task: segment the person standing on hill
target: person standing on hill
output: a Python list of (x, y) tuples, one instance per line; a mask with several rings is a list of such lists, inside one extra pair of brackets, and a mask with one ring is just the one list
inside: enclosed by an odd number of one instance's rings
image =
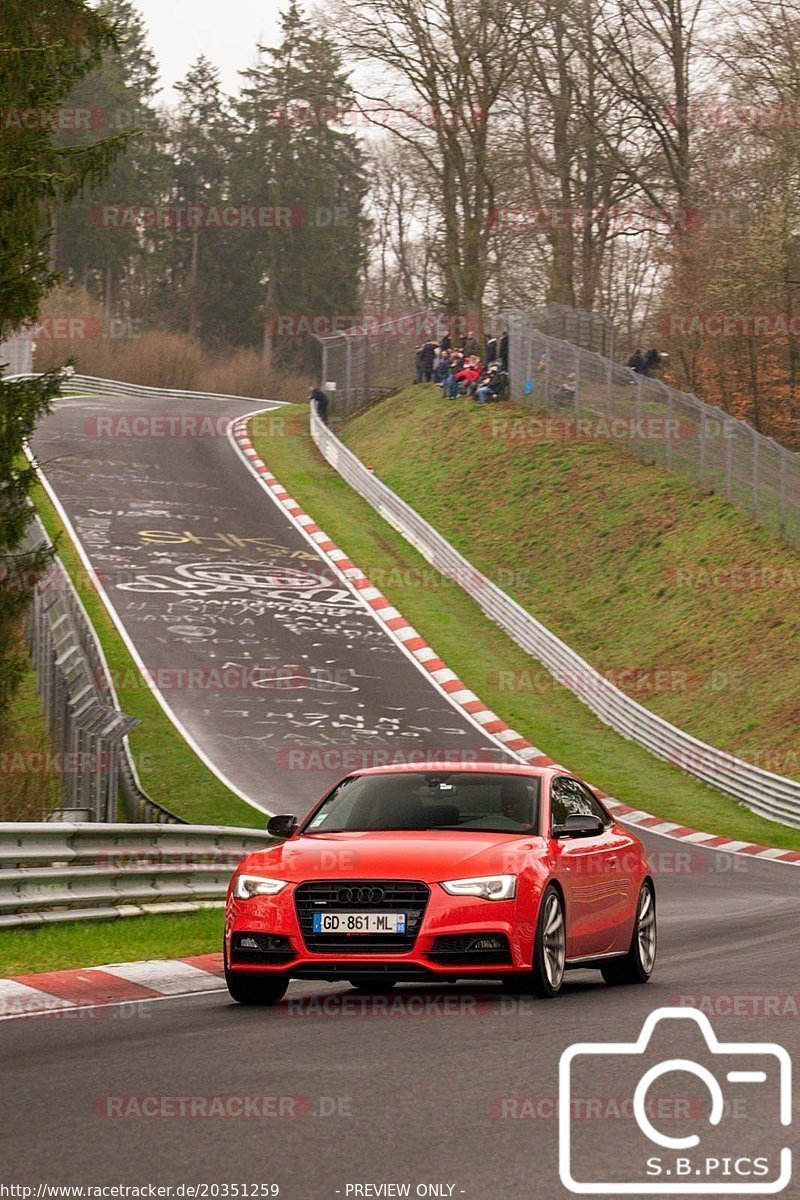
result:
[(633, 354), (630, 357), (626, 364), (629, 369), (636, 373), (643, 373), (645, 359), (640, 347), (637, 347)]
[(327, 395), (319, 388), (309, 387), (309, 400), (311, 404), (316, 403), (316, 410), (318, 415), (324, 424), (328, 425), (328, 407), (329, 401)]
[(421, 355), (422, 377), (422, 382), (429, 383), (432, 379), (437, 347), (436, 343), (432, 341), (427, 341), (423, 344)]

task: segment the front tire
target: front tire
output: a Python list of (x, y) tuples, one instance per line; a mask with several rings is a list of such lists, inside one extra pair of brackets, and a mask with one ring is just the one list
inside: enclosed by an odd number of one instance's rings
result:
[(651, 976), (655, 965), (657, 946), (657, 932), (655, 894), (652, 883), (648, 879), (642, 886), (637, 904), (636, 917), (630, 949), (625, 956), (610, 961), (601, 968), (603, 979), (608, 983), (614, 985), (633, 985), (647, 983)]
[(563, 900), (558, 889), (551, 884), (544, 893), (540, 907), (534, 946), (531, 982), (533, 993), (542, 998), (555, 998), (559, 993), (563, 983), (566, 961), (566, 923)]
[(539, 909), (534, 943), (532, 966), (528, 974), (509, 977), (502, 982), (505, 991), (525, 995), (533, 995), (547, 999), (553, 998), (559, 994), (563, 981), (566, 963), (566, 924), (563, 900), (559, 890), (550, 884), (543, 894)]
[(231, 970), (228, 964), (226, 947), (223, 943), (223, 960), (225, 980), (231, 998), (239, 1004), (249, 1006), (272, 1006), (282, 999), (288, 987), (289, 976), (285, 974), (268, 976)]
[(288, 987), (289, 979), (285, 976), (261, 976), (225, 969), (225, 978), (229, 993), (233, 1000), (242, 1005), (251, 1006), (273, 1006), (282, 999)]

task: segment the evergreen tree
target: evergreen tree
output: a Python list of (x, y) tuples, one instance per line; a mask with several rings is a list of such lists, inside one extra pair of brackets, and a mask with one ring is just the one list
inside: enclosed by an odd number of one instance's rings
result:
[[(359, 285), (365, 261), (366, 223), (363, 208), (367, 188), (365, 159), (344, 115), (354, 111), (354, 100), (341, 59), (329, 36), (311, 26), (293, 0), (282, 18), (282, 40), (275, 50), (260, 46), (257, 65), (241, 73), (246, 81), (237, 108), (241, 126), (232, 166), (234, 187), (242, 198), (291, 212), (291, 227), (261, 231), (249, 238), (255, 270), (250, 275), (248, 297), (253, 315), (307, 313), (329, 318), (357, 312)], [(251, 318), (251, 337), (258, 336)], [(253, 304), (259, 287), (261, 303)]]
[[(86, 191), (81, 201), (58, 213), (55, 261), (67, 280), (87, 287), (92, 294), (104, 300), (108, 315), (122, 308), (140, 313), (146, 310), (149, 294), (160, 269), (159, 253), (166, 239), (166, 230), (151, 227), (146, 214), (156, 209), (169, 185), (169, 164), (164, 145), (166, 131), (154, 105), (158, 89), (158, 67), (149, 46), (143, 19), (130, 0), (103, 0), (97, 12), (114, 27), (115, 42), (103, 54), (97, 69), (81, 79), (69, 95), (68, 106), (88, 115), (89, 126), (103, 127), (112, 132), (134, 130), (140, 135), (99, 186)], [(74, 146), (89, 144), (98, 134), (91, 128), (62, 132), (62, 144)]]
[[(57, 113), (76, 83), (99, 62), (103, 50), (112, 44), (112, 29), (99, 13), (81, 0), (5, 0), (0, 38), (0, 111), (3, 115), (0, 142), (0, 340), (19, 324), (35, 320), (41, 297), (56, 279), (50, 262), (51, 218), (53, 208), (76, 197), (84, 185), (101, 180), (129, 139), (120, 137), (65, 149), (54, 144), (52, 113)], [(28, 496), (35, 477), (22, 458), (22, 446), (60, 388), (58, 371), (33, 380), (4, 380), (0, 363), (0, 715), (8, 706), (24, 666), (18, 643), (19, 621), (48, 555), (21, 549), (30, 513)]]
[[(181, 98), (178, 111), (172, 123), (171, 138), (174, 161), (169, 202), (177, 211), (190, 207), (204, 209), (221, 207), (225, 201), (227, 178), (227, 144), (229, 140), (230, 115), (227, 101), (222, 92), (218, 69), (202, 54), (176, 86)], [(161, 320), (209, 341), (217, 340), (226, 325), (220, 314), (219, 279), (225, 273), (225, 231), (212, 227), (187, 224), (172, 228), (169, 235), (166, 266), (161, 282), (162, 294), (159, 309)]]

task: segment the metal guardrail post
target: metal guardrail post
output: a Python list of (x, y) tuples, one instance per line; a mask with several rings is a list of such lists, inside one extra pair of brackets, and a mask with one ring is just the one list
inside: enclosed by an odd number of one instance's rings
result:
[(576, 348), (574, 359), (574, 374), (575, 378), (574, 395), (574, 410), (576, 417), (579, 415), (581, 404), (581, 397), (580, 393), (581, 383), (581, 360)]
[(757, 519), (759, 508), (759, 442), (757, 438), (753, 436), (752, 443), (752, 508), (753, 514)]

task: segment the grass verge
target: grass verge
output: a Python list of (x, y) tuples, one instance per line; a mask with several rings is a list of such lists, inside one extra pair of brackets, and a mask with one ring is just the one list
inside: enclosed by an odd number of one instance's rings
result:
[[(714, 494), (604, 441), (557, 436), (559, 421), (552, 419), (547, 439), (534, 410), (505, 404), (483, 408), (469, 400), (443, 401), (437, 388), (412, 388), (350, 421), (343, 436), (354, 452), (479, 568), (502, 585), (516, 600), (637, 701), (706, 743), (781, 775), (800, 778), (800, 553)], [(532, 683), (523, 676), (508, 685), (523, 689)]]
[(0, 821), (38, 821), (60, 804), (60, 783), (50, 764), (51, 746), (36, 687), (35, 671), (26, 651), (26, 667), (10, 708), (0, 720)]
[[(503, 680), (538, 672), (538, 665), (480, 611), (461, 589), (439, 575), (324, 462), (307, 434), (308, 408), (299, 406), (283, 409), (285, 437), (255, 436), (255, 445), (264, 461), (302, 506), (371, 578), (445, 661), (503, 719), (553, 757), (621, 801), (713, 833), (788, 848), (800, 848), (800, 832), (760, 818), (742, 806), (661, 761), (606, 727), (571, 693), (556, 684), (543, 689), (505, 689)], [(417, 454), (418, 444), (409, 431), (403, 447), (394, 452), (405, 461)], [(495, 505), (500, 514), (509, 503), (508, 486), (502, 489)], [(377, 425), (390, 419), (391, 408), (372, 410)], [(460, 496), (443, 500), (459, 511), (464, 507)], [(428, 433), (422, 450), (426, 453), (435, 434)], [(430, 492), (439, 495), (439, 483)]]
[(119, 703), (125, 713), (139, 719), (140, 723), (130, 735), (130, 743), (142, 784), (152, 798), (191, 823), (236, 825), (257, 828), (266, 827), (266, 817), (231, 792), (199, 759), (185, 741), (147, 687), (89, 578), (70, 538), (44, 490), (37, 485), (33, 497), (37, 511), (52, 540), (57, 542), (59, 555), (77, 589), (100, 641), (117, 688)]
[(104, 921), (75, 922), (43, 927), (0, 930), (0, 962), (3, 977), (28, 973), (103, 965), (116, 962), (178, 957), (220, 951), (222, 943), (224, 915), (223, 909), (209, 909), (193, 913), (169, 915), (148, 915)]

